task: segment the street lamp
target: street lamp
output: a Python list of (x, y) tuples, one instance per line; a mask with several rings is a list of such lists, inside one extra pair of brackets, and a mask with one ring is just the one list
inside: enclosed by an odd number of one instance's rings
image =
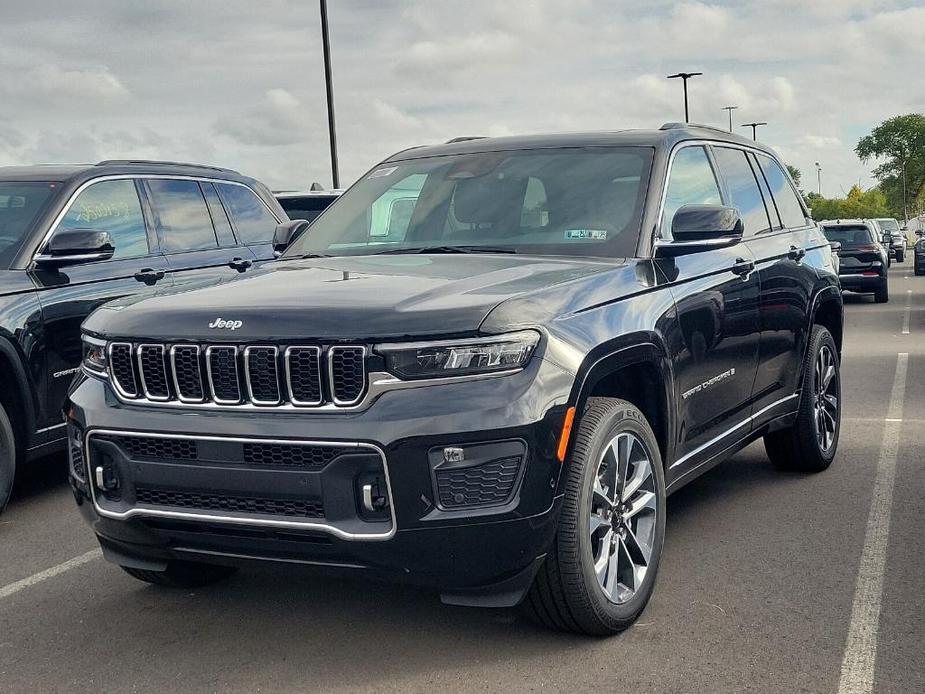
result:
[(906, 168), (907, 158), (904, 158), (902, 162), (903, 191), (903, 202), (904, 222), (907, 227), (908, 225), (908, 212), (907, 203), (906, 180)]
[(331, 58), (328, 25), (327, 0), (320, 0), (320, 8), (324, 67), (329, 133), (333, 185), (335, 189), (340, 187), (337, 153), (333, 89), (331, 69)]
[(753, 140), (757, 141), (756, 140), (756, 131), (757, 127), (767, 125), (767, 122), (755, 122), (751, 123), (743, 124), (742, 127), (752, 127)]
[(819, 162), (815, 162), (815, 165), (817, 173), (817, 188), (819, 196), (821, 197), (821, 167)]
[(690, 123), (689, 116), (687, 80), (695, 76), (699, 76), (703, 74), (702, 72), (680, 72), (675, 74), (667, 76), (667, 79), (681, 78), (683, 81), (684, 103), (685, 121), (686, 122)]
[(723, 110), (727, 110), (729, 118), (729, 133), (733, 132), (733, 128), (732, 111), (737, 109), (739, 107), (732, 105), (723, 107)]

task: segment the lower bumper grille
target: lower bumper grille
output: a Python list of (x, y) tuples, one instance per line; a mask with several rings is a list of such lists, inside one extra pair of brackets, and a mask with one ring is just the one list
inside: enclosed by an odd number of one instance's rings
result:
[(323, 504), (317, 500), (296, 500), (195, 493), (145, 487), (135, 487), (137, 503), (161, 507), (170, 507), (182, 509), (193, 509), (303, 518), (324, 518)]
[(517, 456), (488, 462), (477, 466), (454, 470), (436, 471), (436, 480), (440, 503), (445, 509), (452, 509), (499, 504), (505, 502), (510, 496), (518, 477), (522, 458)]

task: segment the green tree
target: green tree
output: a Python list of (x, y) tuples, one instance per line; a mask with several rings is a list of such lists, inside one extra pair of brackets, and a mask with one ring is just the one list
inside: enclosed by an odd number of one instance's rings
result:
[[(925, 114), (912, 113), (893, 117), (880, 124), (868, 135), (860, 139), (855, 151), (861, 160), (866, 162), (872, 159), (885, 159), (872, 173), (880, 182), (880, 188), (884, 194), (891, 212), (894, 216), (902, 216), (904, 204), (908, 205), (920, 195), (925, 187)], [(904, 168), (906, 181), (905, 201), (903, 197), (903, 172)]]
[(865, 191), (855, 184), (849, 191), (845, 198), (825, 198), (813, 192), (806, 195), (807, 205), (811, 208), (813, 219), (817, 221), (836, 219), (873, 218), (889, 216), (889, 210), (884, 192), (878, 188), (873, 188)]
[(787, 164), (786, 167), (797, 189), (800, 189), (801, 183), (801, 173), (799, 169), (794, 166)]

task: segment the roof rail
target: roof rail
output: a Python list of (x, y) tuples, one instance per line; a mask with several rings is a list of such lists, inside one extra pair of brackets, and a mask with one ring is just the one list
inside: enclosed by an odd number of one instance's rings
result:
[(95, 166), (120, 165), (134, 165), (157, 166), (183, 166), (232, 173), (239, 173), (236, 171), (221, 167), (185, 162), (154, 160), (132, 159), (109, 159), (98, 162)]
[(706, 129), (723, 133), (727, 135), (734, 134), (725, 129), (719, 127), (708, 125), (695, 123), (673, 122), (666, 122), (658, 129), (662, 131), (667, 130), (684, 129), (693, 128)]
[(485, 136), (461, 136), (459, 137), (455, 137), (445, 142), (445, 144), (450, 144), (464, 142), (473, 140), (484, 139), (487, 137)]

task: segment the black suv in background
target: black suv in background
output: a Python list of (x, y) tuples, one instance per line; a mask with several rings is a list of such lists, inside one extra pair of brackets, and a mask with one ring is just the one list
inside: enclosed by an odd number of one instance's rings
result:
[(886, 303), (889, 299), (888, 271), (889, 265), (889, 247), (879, 241), (876, 224), (867, 219), (825, 221), (820, 223), (821, 229), (830, 242), (840, 244), (839, 255), (839, 277), (842, 288), (851, 292), (873, 293), (877, 303)]
[(312, 222), (331, 204), (344, 192), (339, 189), (324, 190), (319, 188), (313, 188), (307, 191), (274, 191), (274, 195), (291, 220), (304, 220)]
[(279, 223), (288, 219), (270, 192), (259, 182), (230, 170), (198, 165), (139, 161), (105, 161), (95, 165), (10, 167), (0, 168), (0, 511), (9, 497), (15, 466), (64, 445), (65, 425), (61, 410), (68, 385), (81, 364), (80, 323), (101, 303), (126, 295), (149, 296), (169, 290), (222, 282), (245, 273), (255, 261), (272, 258), (274, 234)]
[(774, 153), (754, 142), (711, 128), (669, 124), (658, 130), (468, 140), (399, 152), (364, 176), (273, 264), (219, 287), (106, 305), (84, 323), (85, 359), (69, 396), (70, 473), (75, 498), (109, 559), (140, 580), (168, 586), (200, 585), (226, 577), (238, 563), (254, 560), (305, 563), (432, 586), (447, 603), (488, 606), (524, 604), (533, 616), (552, 627), (599, 635), (624, 629), (638, 616), (651, 595), (664, 543), (666, 495), (762, 436), (773, 463), (813, 473), (831, 464), (839, 439), (842, 302), (831, 250)]

